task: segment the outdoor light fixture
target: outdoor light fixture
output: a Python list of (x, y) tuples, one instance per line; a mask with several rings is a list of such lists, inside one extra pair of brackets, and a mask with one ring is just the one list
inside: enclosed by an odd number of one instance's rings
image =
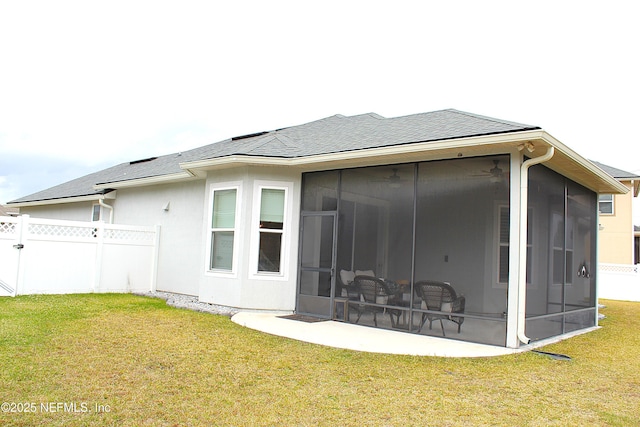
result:
[(522, 152), (525, 148), (531, 153), (535, 151), (535, 147), (530, 141), (526, 141), (528, 142), (523, 143), (518, 146), (518, 150)]

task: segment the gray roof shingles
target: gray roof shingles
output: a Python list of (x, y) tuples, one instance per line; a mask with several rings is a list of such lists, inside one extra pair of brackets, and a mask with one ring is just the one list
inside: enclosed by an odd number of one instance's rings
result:
[(629, 172), (610, 166), (592, 160), (591, 162), (613, 177), (619, 180), (624, 179), (636, 179), (640, 178), (637, 174)]
[(180, 163), (219, 158), (236, 155), (267, 157), (293, 158), (426, 142), (537, 129), (538, 127), (491, 118), (451, 109), (392, 118), (385, 118), (374, 113), (351, 116), (336, 115), (308, 123), (244, 137), (232, 138), (187, 151), (158, 157), (147, 161), (124, 163), (15, 200), (9, 203), (21, 203), (101, 194), (108, 190), (94, 190), (93, 185), (115, 183), (129, 180), (167, 175), (181, 172)]

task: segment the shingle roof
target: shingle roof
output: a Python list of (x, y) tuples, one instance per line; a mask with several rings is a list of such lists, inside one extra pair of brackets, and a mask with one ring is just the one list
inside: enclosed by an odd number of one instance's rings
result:
[(15, 200), (9, 203), (18, 203), (103, 194), (107, 190), (96, 190), (92, 187), (97, 184), (106, 185), (135, 179), (157, 177), (181, 172), (180, 163), (212, 159), (235, 155), (267, 157), (293, 158), (401, 145), (538, 129), (539, 127), (496, 119), (451, 109), (392, 118), (385, 118), (374, 113), (351, 116), (336, 115), (305, 124), (244, 136), (231, 138), (191, 150), (136, 162), (124, 163)]
[(637, 174), (636, 174), (619, 169), (592, 160), (592, 162), (613, 177), (619, 180), (624, 179), (636, 179), (640, 178)]
[(399, 145), (421, 142), (438, 141), (457, 138), (536, 129), (539, 127), (504, 121), (450, 109), (438, 111), (393, 118), (388, 118), (372, 113), (348, 117), (336, 115), (305, 124), (259, 134), (248, 138), (232, 138), (187, 152), (184, 156), (193, 156), (200, 160), (209, 159), (233, 155), (248, 155), (292, 158)]

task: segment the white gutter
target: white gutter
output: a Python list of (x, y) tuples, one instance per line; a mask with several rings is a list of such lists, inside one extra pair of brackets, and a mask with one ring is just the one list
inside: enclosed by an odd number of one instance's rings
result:
[(529, 344), (531, 340), (525, 334), (526, 310), (526, 294), (527, 236), (528, 214), (528, 171), (530, 167), (547, 161), (553, 157), (556, 149), (550, 145), (544, 155), (526, 160), (521, 166), (520, 181), (520, 201), (519, 208), (520, 212), (519, 231), (519, 240), (520, 244), (519, 253), (518, 299), (518, 307), (517, 314), (518, 318), (517, 335), (519, 340), (525, 344)]
[[(348, 160), (360, 160), (367, 161), (369, 165), (372, 158), (379, 158), (382, 163), (389, 155), (397, 155), (446, 151), (447, 157), (453, 152), (464, 152), (465, 156), (474, 156), (488, 154), (503, 153), (504, 151), (491, 148), (503, 144), (515, 145), (532, 140), (543, 139), (546, 134), (543, 130), (532, 130), (511, 133), (450, 139), (417, 143), (413, 143), (333, 153), (290, 158), (242, 155), (235, 155), (180, 163), (180, 167), (186, 171), (219, 167), (243, 165), (290, 166), (311, 166), (323, 163), (331, 163)], [(109, 188), (116, 188), (113, 184), (109, 184)], [(477, 152), (485, 147), (487, 151)], [(468, 148), (473, 151), (467, 153)]]
[(98, 194), (86, 196), (76, 196), (60, 198), (56, 198), (44, 200), (39, 200), (24, 202), (10, 203), (9, 206), (18, 208), (36, 206), (40, 206), (60, 204), (67, 203), (75, 203), (91, 201), (91, 202), (98, 201), (101, 199), (115, 199), (116, 191), (112, 191), (105, 194)]
[(115, 189), (160, 184), (182, 180), (192, 179), (196, 176), (190, 171), (186, 170), (181, 172), (157, 176), (118, 181), (112, 182), (98, 183), (93, 186), (94, 190)]
[(112, 224), (113, 222), (113, 215), (114, 213), (113, 206), (109, 205), (104, 202), (104, 198), (102, 198), (98, 200), (99, 205), (110, 210), (109, 217), (109, 224)]

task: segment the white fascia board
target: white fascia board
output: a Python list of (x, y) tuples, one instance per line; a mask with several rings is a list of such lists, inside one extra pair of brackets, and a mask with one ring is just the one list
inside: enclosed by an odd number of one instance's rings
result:
[(293, 166), (296, 158), (267, 157), (263, 157), (243, 155), (235, 155), (223, 157), (180, 163), (179, 166), (184, 170), (188, 171), (193, 174), (197, 174), (197, 170), (205, 169), (220, 168), (242, 165), (263, 165), (286, 166)]
[(163, 175), (129, 180), (114, 182), (102, 183), (94, 185), (93, 188), (97, 190), (104, 189), (113, 189), (133, 187), (152, 185), (184, 180), (192, 179), (196, 176), (186, 169), (185, 171), (172, 174)]
[(626, 194), (630, 189), (607, 173), (590, 161), (559, 141), (548, 133), (543, 132), (542, 139), (550, 145), (574, 161), (580, 166), (597, 176), (603, 181), (605, 181), (612, 189), (612, 193), (621, 194)]
[(319, 163), (326, 163), (340, 161), (382, 157), (393, 154), (398, 155), (425, 152), (433, 152), (474, 147), (497, 145), (507, 143), (517, 144), (534, 139), (540, 138), (542, 131), (526, 131), (514, 133), (508, 133), (485, 136), (451, 139), (398, 145), (325, 154), (291, 158), (238, 155), (188, 162), (180, 163), (180, 167), (185, 170), (210, 169), (241, 165), (306, 166)]
[(112, 200), (116, 198), (116, 191), (112, 191), (105, 194), (99, 194), (82, 196), (53, 199), (41, 200), (25, 202), (16, 203), (12, 203), (8, 206), (19, 208), (24, 207), (28, 207), (50, 205), (62, 204), (71, 203), (77, 203), (91, 201), (91, 202), (101, 200), (108, 199)]
[[(338, 162), (365, 160), (369, 158), (382, 158), (392, 155), (397, 156), (421, 153), (431, 153), (437, 155), (438, 151), (450, 157), (452, 150), (465, 156), (465, 149), (481, 149), (486, 146), (487, 151), (497, 150), (495, 152), (521, 147), (523, 143), (529, 142), (535, 147), (552, 146), (581, 168), (596, 176), (611, 188), (611, 192), (623, 194), (629, 191), (626, 186), (565, 145), (542, 129), (528, 131), (503, 133), (499, 134), (414, 143), (317, 155), (292, 158), (238, 155), (180, 163), (183, 172), (165, 175), (94, 185), (95, 189), (123, 188), (158, 184), (204, 177), (203, 171), (248, 165), (261, 166), (286, 166), (301, 167)], [(537, 157), (536, 151), (541, 152), (546, 150), (537, 150), (526, 153), (530, 157)]]

